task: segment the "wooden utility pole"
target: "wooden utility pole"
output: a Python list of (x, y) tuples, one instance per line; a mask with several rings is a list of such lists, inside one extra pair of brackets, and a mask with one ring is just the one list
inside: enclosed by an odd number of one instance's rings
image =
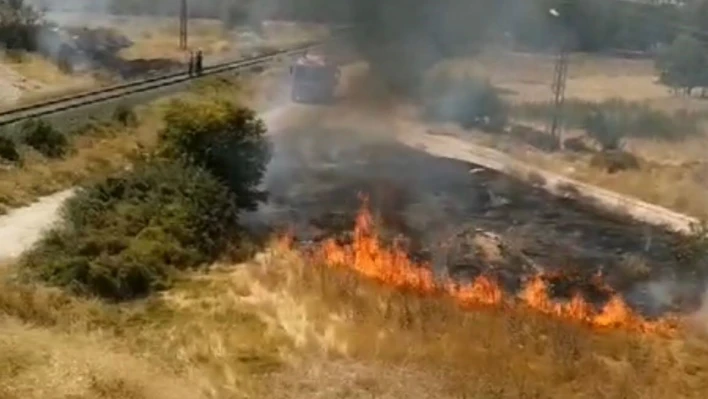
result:
[(180, 9), (180, 13), (179, 44), (181, 50), (186, 50), (188, 46), (188, 39), (187, 41), (188, 33), (187, 29), (188, 25), (188, 17), (187, 0), (181, 0)]

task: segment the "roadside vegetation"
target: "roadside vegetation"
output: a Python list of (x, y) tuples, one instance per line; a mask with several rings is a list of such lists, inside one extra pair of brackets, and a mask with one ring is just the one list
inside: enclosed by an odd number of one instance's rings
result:
[(224, 100), (211, 99), (187, 102), (176, 100), (165, 109), (164, 124), (153, 152), (148, 152), (128, 170), (84, 188), (66, 203), (61, 227), (50, 231), (24, 259), (22, 263), (28, 271), (51, 284), (70, 288), (79, 292), (115, 300), (133, 299), (170, 286), (176, 272), (212, 262), (230, 246), (238, 246), (239, 229), (238, 214), (240, 210), (254, 208), (263, 195), (256, 188), (264, 172), (269, 152), (264, 136), (265, 128), (252, 112)]
[[(106, 119), (91, 120), (79, 126), (56, 127), (42, 120), (31, 120), (18, 126), (4, 129), (1, 133), (0, 152), (0, 214), (10, 209), (29, 204), (40, 197), (78, 185), (96, 181), (105, 176), (116, 173), (130, 167), (147, 152), (154, 150), (158, 144), (158, 133), (164, 126), (163, 114), (171, 99), (165, 98), (143, 105), (118, 104)], [(269, 90), (261, 78), (254, 78), (254, 83), (247, 83), (235, 78), (218, 77), (195, 82), (191, 87), (187, 96), (204, 96), (242, 99), (246, 102), (252, 93), (251, 86)]]

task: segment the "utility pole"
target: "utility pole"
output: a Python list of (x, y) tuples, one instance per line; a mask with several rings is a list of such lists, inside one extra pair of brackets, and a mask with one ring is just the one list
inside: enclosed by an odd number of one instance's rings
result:
[(188, 40), (187, 42), (188, 33), (187, 29), (188, 23), (188, 17), (187, 0), (181, 0), (180, 9), (180, 17), (179, 40), (179, 45), (181, 50), (186, 50), (188, 46)]
[[(558, 37), (560, 38), (557, 58), (555, 64), (553, 81), (552, 85), (553, 101), (553, 107), (550, 124), (548, 126), (548, 133), (555, 139), (557, 148), (562, 150), (564, 146), (562, 134), (563, 132), (563, 108), (565, 100), (565, 93), (567, 76), (569, 59), (568, 60), (567, 42), (564, 29), (559, 25)], [(559, 22), (562, 14), (555, 8), (550, 8), (548, 13)]]
[(562, 150), (564, 145), (563, 142), (563, 108), (565, 100), (565, 93), (569, 60), (565, 43), (562, 42), (556, 59), (554, 71), (554, 77), (552, 86), (553, 98), (553, 108), (550, 126), (550, 134), (556, 141), (557, 148)]

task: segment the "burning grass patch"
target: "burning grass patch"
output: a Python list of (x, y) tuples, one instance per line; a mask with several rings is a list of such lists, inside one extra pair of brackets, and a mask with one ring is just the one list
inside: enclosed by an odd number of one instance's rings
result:
[[(587, 397), (610, 398), (645, 398), (700, 397), (706, 389), (700, 381), (706, 373), (695, 366), (708, 361), (708, 348), (704, 342), (692, 339), (667, 339), (626, 330), (608, 330), (603, 333), (541, 312), (528, 306), (482, 306), (473, 311), (461, 311), (459, 302), (447, 295), (424, 295), (415, 289), (362, 277), (360, 271), (345, 267), (333, 268), (322, 262), (312, 262), (310, 256), (289, 249), (287, 243), (261, 259), (259, 267), (251, 269), (258, 287), (284, 303), (297, 304), (297, 317), (282, 314), (281, 324), (291, 326), (287, 331), (300, 338), (301, 346), (320, 351), (317, 368), (309, 364), (299, 366), (315, 373), (323, 363), (328, 366), (327, 378), (318, 384), (296, 371), (282, 371), (287, 375), (300, 375), (298, 382), (281, 376), (277, 380), (292, 392), (284, 397), (298, 397), (297, 391), (306, 388), (311, 392), (341, 389), (346, 384), (351, 398), (365, 397), (373, 391), (384, 397), (429, 397), (450, 398), (473, 397), (513, 398), (526, 397), (573, 398)], [(365, 370), (378, 370), (366, 381), (356, 381), (347, 370), (359, 369), (359, 376), (370, 375)], [(407, 387), (394, 384), (383, 386), (391, 375), (399, 375)], [(331, 374), (339, 374), (338, 383), (324, 384), (332, 379)], [(295, 329), (292, 319), (300, 320)]]
[(561, 302), (551, 297), (550, 289), (554, 279), (565, 283), (565, 274), (542, 274), (526, 278), (515, 298), (508, 297), (503, 285), (493, 276), (479, 275), (469, 283), (461, 283), (450, 280), (441, 280), (435, 276), (430, 265), (425, 263), (416, 264), (395, 242), (390, 248), (383, 245), (376, 230), (366, 197), (357, 217), (351, 244), (341, 244), (331, 239), (324, 241), (313, 253), (313, 261), (329, 266), (348, 268), (365, 277), (396, 289), (433, 297), (445, 296), (450, 298), (462, 308), (473, 309), (488, 306), (506, 308), (520, 305), (543, 314), (581, 323), (596, 329), (626, 329), (634, 331), (667, 334), (675, 333), (677, 327), (676, 320), (667, 319), (651, 321), (647, 320), (630, 308), (626, 302), (597, 276), (593, 281), (589, 281), (586, 288), (594, 288), (595, 294), (604, 294), (604, 302), (599, 308), (586, 298), (579, 285), (571, 283), (566, 289), (567, 301)]
[[(603, 333), (523, 307), (482, 306), (473, 311), (462, 311), (454, 299), (445, 295), (424, 295), (411, 289), (401, 289), (366, 278), (351, 268), (332, 268), (280, 240), (246, 265), (214, 267), (210, 272), (183, 279), (170, 291), (141, 303), (108, 306), (33, 286), (3, 285), (0, 294), (1, 311), (31, 326), (12, 336), (15, 351), (2, 352), (13, 358), (9, 374), (0, 372), (0, 385), (42, 375), (45, 379), (22, 397), (43, 397), (47, 386), (61, 392), (80, 376), (87, 376), (88, 385), (103, 387), (115, 397), (141, 397), (302, 399), (315, 397), (370, 398), (430, 398), (457, 399), (467, 397), (517, 398), (526, 397), (571, 398), (703, 398), (706, 392), (708, 346), (702, 340), (682, 338), (667, 339), (620, 329)], [(32, 360), (47, 355), (59, 366), (95, 356), (84, 369), (70, 369), (69, 374), (41, 374), (48, 368)], [(170, 380), (179, 393), (167, 388), (150, 397), (151, 390)], [(118, 360), (121, 367), (98, 368), (103, 359)]]

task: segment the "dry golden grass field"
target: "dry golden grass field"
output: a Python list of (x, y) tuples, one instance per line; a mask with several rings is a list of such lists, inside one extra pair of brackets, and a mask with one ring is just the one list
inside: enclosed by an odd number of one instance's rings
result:
[[(276, 239), (249, 262), (234, 264), (227, 260), (204, 273), (184, 275), (174, 288), (150, 298), (119, 305), (81, 298), (20, 279), (14, 265), (0, 265), (0, 399), (269, 399), (333, 398), (352, 399), (483, 399), (552, 398), (663, 399), (704, 398), (708, 393), (708, 344), (705, 340), (706, 319), (699, 313), (667, 335), (634, 329), (638, 326), (663, 326), (663, 321), (646, 323), (627, 313), (615, 314), (611, 328), (601, 328), (564, 312), (562, 317), (549, 316), (549, 303), (511, 300), (508, 305), (488, 306), (478, 300), (496, 292), (490, 289), (459, 291), (457, 297), (421, 290), (421, 279), (410, 279), (410, 258), (374, 244), (369, 236), (361, 246), (320, 246), (322, 256), (314, 256), (300, 248)], [(2, 171), (18, 192), (26, 190), (28, 199), (36, 194), (29, 188), (53, 183), (49, 168), (73, 172), (81, 168), (98, 168), (107, 156), (108, 165), (97, 177), (128, 165), (139, 146), (150, 149), (160, 124), (160, 102), (138, 110), (141, 124), (129, 132), (78, 137), (74, 154), (52, 166), (30, 158), (21, 169)], [(243, 101), (254, 106), (254, 95), (274, 89), (272, 76), (242, 86)], [(337, 261), (353, 253), (360, 259), (379, 259), (376, 264)], [(217, 90), (218, 86), (195, 87), (201, 93)], [(227, 85), (225, 95), (236, 96), (234, 88)], [(12, 194), (12, 187), (3, 190), (5, 196)]]
[(623, 331), (594, 330), (569, 321), (543, 315), (524, 307), (483, 307), (467, 312), (444, 296), (429, 297), (412, 291), (408, 293), (364, 279), (355, 272), (313, 263), (310, 258), (277, 242), (247, 264), (215, 266), (209, 273), (187, 277), (175, 288), (158, 297), (126, 305), (111, 305), (75, 298), (44, 287), (11, 282), (12, 267), (4, 271), (0, 302), (0, 397), (49, 399), (68, 398), (154, 399), (167, 398), (402, 398), (651, 398), (655, 399), (702, 398), (708, 393), (708, 345), (697, 333), (689, 332), (669, 338)]
[[(206, 19), (191, 19), (189, 23), (188, 32), (189, 47), (194, 50), (201, 49), (206, 56), (225, 57), (234, 57), (241, 53), (247, 54), (255, 48), (272, 47), (286, 47), (327, 35), (327, 29), (319, 26), (288, 26), (273, 24), (264, 26), (262, 39), (257, 42), (244, 35), (240, 35), (236, 32), (225, 29), (221, 21)], [(120, 18), (115, 23), (115, 29), (136, 43), (121, 53), (126, 59), (146, 58), (167, 58), (184, 61), (186, 54), (178, 48), (179, 29), (174, 19), (154, 17), (148, 22), (131, 24), (128, 18), (123, 25)]]

